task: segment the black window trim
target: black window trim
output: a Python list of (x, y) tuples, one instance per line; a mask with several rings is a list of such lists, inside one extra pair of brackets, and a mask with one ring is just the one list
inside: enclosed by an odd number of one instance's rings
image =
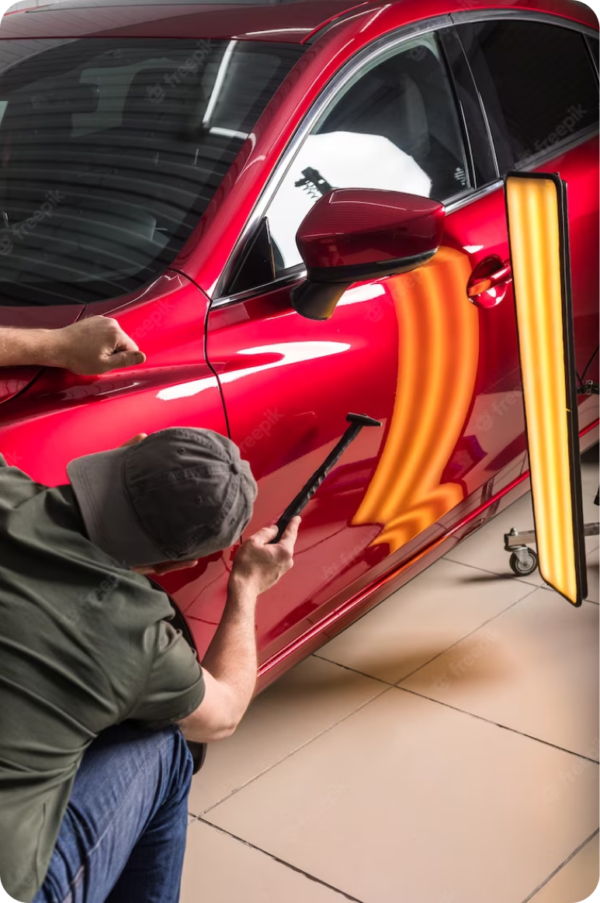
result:
[[(585, 37), (590, 36), (599, 37), (599, 33), (580, 23), (551, 14), (522, 11), (513, 12), (506, 10), (485, 10), (476, 12), (463, 12), (450, 16), (455, 21), (456, 31), (461, 42), (460, 25), (499, 21), (528, 21), (568, 28), (581, 34)], [(591, 126), (573, 136), (567, 136), (547, 149), (538, 152), (517, 163), (513, 162), (513, 168), (520, 171), (528, 171), (539, 167), (559, 155), (575, 148), (588, 141), (598, 133), (598, 126)], [(482, 109), (486, 120), (494, 154), (497, 158), (496, 151), (483, 98), (481, 98)], [(498, 186), (503, 184), (504, 178), (498, 168), (499, 176)], [(477, 91), (478, 87), (475, 77), (471, 72)], [(588, 41), (585, 41), (586, 49), (590, 50)], [(463, 48), (463, 52), (468, 61), (467, 55)]]
[(465, 11), (450, 14), (450, 18), (455, 26), (493, 20), (499, 21), (504, 20), (531, 21), (543, 24), (552, 24), (593, 37), (598, 38), (599, 32), (594, 28), (564, 17), (557, 13), (546, 13), (534, 11), (507, 9), (493, 9), (489, 10)]
[[(451, 28), (443, 30), (440, 41), (454, 92), (455, 99), (462, 119), (466, 146), (471, 159), (473, 188), (468, 192), (469, 197), (499, 179), (499, 169), (495, 146), (485, 106), (470, 64), (469, 60), (459, 36), (457, 28), (453, 25)], [(486, 131), (487, 143), (495, 168), (495, 178), (482, 183), (478, 181), (475, 169), (476, 155), (480, 149), (475, 146), (474, 140), (460, 96), (456, 76), (449, 58), (449, 51), (452, 41), (459, 47), (468, 77), (469, 85), (464, 87), (471, 92), (472, 99), (479, 108), (482, 123)], [(445, 207), (452, 207), (453, 201)], [(461, 198), (454, 203), (460, 203)]]
[[(443, 15), (401, 28), (381, 37), (357, 53), (332, 77), (315, 102), (292, 137), (261, 194), (225, 266), (211, 299), (211, 309), (231, 305), (248, 297), (247, 291), (240, 295), (228, 294), (227, 289), (247, 245), (254, 235), (274, 196), (282, 183), (289, 168), (304, 142), (323, 114), (327, 111), (338, 92), (350, 81), (380, 57), (414, 38), (452, 27), (451, 16)], [(291, 269), (289, 273), (284, 273), (279, 280), (252, 289), (252, 294), (265, 293), (284, 283), (297, 281), (299, 274)]]
[[(586, 35), (586, 45), (592, 61), (593, 67), (595, 71), (597, 80), (599, 79), (599, 69), (600, 63), (596, 49), (592, 47), (592, 40), (590, 35)], [(596, 33), (595, 38), (596, 42), (600, 39), (600, 35)]]
[[(522, 10), (494, 10), (466, 11), (431, 18), (418, 23), (402, 27), (381, 37), (357, 53), (336, 73), (325, 87), (290, 140), (282, 156), (276, 165), (228, 259), (210, 300), (210, 310), (227, 307), (299, 282), (306, 277), (306, 271), (300, 264), (284, 273), (274, 281), (235, 295), (228, 294), (226, 288), (230, 283), (241, 258), (258, 227), (296, 155), (318, 121), (328, 108), (336, 95), (347, 83), (377, 59), (414, 38), (454, 27), (460, 37), (459, 25), (496, 20), (534, 21), (568, 28), (582, 34), (597, 38), (599, 33), (592, 28), (554, 14)], [(501, 188), (505, 182), (499, 173), (498, 180), (481, 187), (476, 187), (446, 205), (447, 213), (452, 213), (474, 203)], [(588, 140), (599, 130), (595, 129), (567, 139), (559, 145), (554, 145), (550, 153), (543, 152), (543, 159), (528, 160), (519, 168), (527, 169), (542, 165), (545, 160), (556, 156), (556, 149), (565, 152)], [(482, 106), (483, 112), (491, 139), (485, 106)], [(452, 72), (448, 66), (449, 77), (455, 90)], [(458, 108), (459, 118), (463, 120)]]

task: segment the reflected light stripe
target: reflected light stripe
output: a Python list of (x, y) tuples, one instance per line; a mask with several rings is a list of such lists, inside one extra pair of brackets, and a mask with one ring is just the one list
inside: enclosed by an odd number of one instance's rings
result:
[[(222, 384), (230, 383), (247, 376), (295, 363), (312, 360), (338, 354), (351, 349), (350, 345), (346, 343), (328, 342), (297, 342), (293, 343), (284, 343), (245, 349), (238, 352), (240, 355), (281, 354), (281, 360), (251, 367), (241, 367), (237, 370), (221, 374), (219, 378)], [(161, 390), (156, 397), (161, 400), (171, 400), (194, 396), (209, 388), (219, 385), (215, 377), (207, 377), (202, 379)]]
[(380, 463), (352, 524), (382, 523), (384, 529), (372, 544), (387, 543), (393, 553), (436, 521), (465, 498), (462, 485), (441, 482), (443, 473), (451, 458), (467, 418), (474, 391), (479, 359), (479, 313), (466, 297), (466, 287), (471, 271), (467, 255), (451, 248), (442, 248), (432, 261), (412, 273), (390, 279), (386, 284), (395, 301), (399, 330), (398, 382), (394, 410)]

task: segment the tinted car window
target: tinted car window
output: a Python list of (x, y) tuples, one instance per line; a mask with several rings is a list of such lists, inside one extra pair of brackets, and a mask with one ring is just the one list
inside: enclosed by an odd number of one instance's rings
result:
[(587, 41), (588, 47), (593, 58), (596, 71), (598, 71), (600, 64), (600, 39), (588, 36)]
[(302, 53), (297, 46), (220, 40), (89, 39), (70, 41), (0, 41), (0, 304), (54, 304), (94, 302), (133, 291), (148, 283), (172, 262), (197, 224), (271, 97)]
[(436, 38), (430, 35), (419, 38), (362, 74), (344, 90), (304, 144), (281, 185), (268, 212), (277, 272), (281, 272), (302, 262), (294, 239), (299, 225), (316, 201), (333, 188), (370, 188), (403, 191), (445, 201), (470, 189), (471, 180), (453, 92)]
[(502, 175), (541, 152), (551, 152), (556, 145), (598, 124), (598, 95), (596, 78), (584, 36), (575, 31), (557, 26), (523, 21), (500, 21), (461, 26), (459, 32), (485, 103)]

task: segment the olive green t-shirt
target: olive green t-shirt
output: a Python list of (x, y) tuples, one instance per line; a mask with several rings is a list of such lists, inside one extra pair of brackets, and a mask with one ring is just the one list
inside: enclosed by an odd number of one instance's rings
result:
[(72, 488), (47, 489), (0, 458), (0, 877), (5, 890), (19, 901), (30, 902), (43, 883), (78, 767), (88, 746), (104, 729), (129, 719), (153, 730), (177, 722), (195, 710), (203, 699), (204, 685), (200, 664), (184, 638), (167, 621), (175, 615), (167, 596), (145, 578), (123, 567), (88, 540)]

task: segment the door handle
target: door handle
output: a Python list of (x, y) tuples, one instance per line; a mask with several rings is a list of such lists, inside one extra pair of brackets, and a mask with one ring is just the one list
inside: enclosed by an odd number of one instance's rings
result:
[(506, 261), (501, 268), (489, 275), (483, 278), (474, 273), (469, 282), (467, 290), (468, 297), (473, 300), (485, 293), (500, 286), (504, 286), (512, 281), (512, 269), (510, 263)]

